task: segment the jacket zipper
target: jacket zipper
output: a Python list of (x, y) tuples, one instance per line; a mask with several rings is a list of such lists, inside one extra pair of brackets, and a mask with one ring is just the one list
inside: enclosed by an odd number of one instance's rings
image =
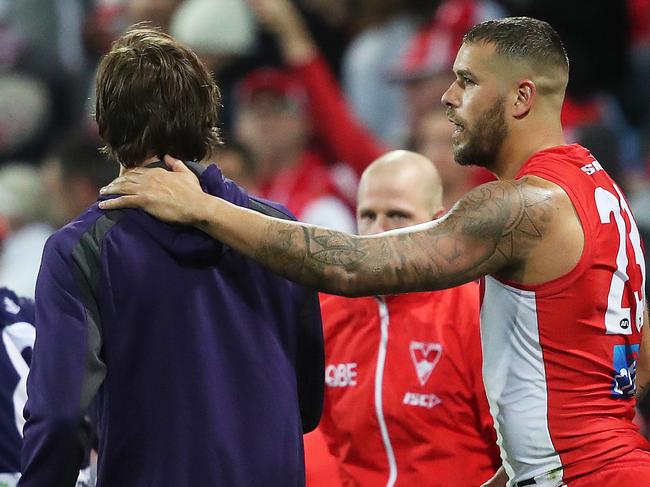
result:
[(381, 335), (379, 345), (375, 378), (375, 406), (377, 417), (382, 439), (387, 457), (389, 469), (389, 476), (385, 487), (393, 487), (397, 479), (397, 467), (396, 460), (385, 420), (383, 408), (383, 378), (386, 359), (390, 318), (387, 306), (383, 298), (377, 298), (379, 309)]

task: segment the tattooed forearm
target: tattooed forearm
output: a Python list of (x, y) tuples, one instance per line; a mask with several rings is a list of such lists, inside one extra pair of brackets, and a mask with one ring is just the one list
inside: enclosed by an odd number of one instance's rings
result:
[(323, 229), (313, 228), (303, 228), (304, 236), (307, 247), (307, 258), (311, 259), (324, 265), (329, 265), (345, 267), (348, 266), (353, 266), (367, 257), (367, 252), (360, 243), (359, 239), (355, 239), (353, 236)]
[(256, 253), (256, 258), (290, 278), (329, 292), (352, 295), (393, 293), (445, 288), (467, 282), (485, 274), (495, 272), (521, 258), (542, 239), (550, 216), (549, 193), (543, 190), (524, 188), (525, 181), (491, 183), (478, 188), (467, 195), (443, 218), (435, 222), (386, 233), (379, 236), (360, 237), (318, 227), (274, 222), (267, 229), (268, 237)]

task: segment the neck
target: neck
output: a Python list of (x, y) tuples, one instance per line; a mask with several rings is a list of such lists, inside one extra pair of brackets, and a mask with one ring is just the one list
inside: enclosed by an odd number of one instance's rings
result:
[(506, 138), (497, 158), (495, 166), (489, 169), (500, 179), (513, 179), (521, 168), (532, 155), (542, 150), (566, 144), (559, 117), (555, 122), (542, 121), (527, 124), (511, 132)]
[[(159, 161), (161, 159), (157, 156), (152, 156), (143, 161), (136, 166), (137, 167), (142, 167), (147, 165), (153, 162)], [(135, 168), (128, 168), (121, 165), (120, 166), (120, 170), (119, 174), (120, 176)]]

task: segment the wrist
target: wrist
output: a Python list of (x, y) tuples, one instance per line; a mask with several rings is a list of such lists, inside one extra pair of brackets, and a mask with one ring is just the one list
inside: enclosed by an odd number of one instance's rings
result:
[(206, 232), (211, 226), (213, 226), (218, 223), (221, 212), (221, 207), (224, 201), (219, 198), (205, 193), (200, 193), (197, 197), (195, 201), (191, 202), (187, 207), (192, 209), (188, 217), (188, 224)]

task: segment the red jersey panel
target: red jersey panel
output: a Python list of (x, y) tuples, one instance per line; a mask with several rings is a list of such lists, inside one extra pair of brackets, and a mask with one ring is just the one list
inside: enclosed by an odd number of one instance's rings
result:
[(454, 289), (381, 298), (346, 298), (324, 295), (321, 300), (326, 351), (326, 392), (324, 412), (320, 428), (338, 464), (343, 486), (475, 487), (491, 477), (499, 463), (495, 434), (482, 383), (478, 317), (479, 309), (478, 285), (472, 283)]
[(584, 251), (577, 266), (562, 277), (540, 285), (526, 286), (486, 277), (481, 316), (485, 383), (506, 469), (513, 484), (533, 478), (541, 485), (555, 486), (591, 472), (637, 448), (650, 449), (634, 424), (636, 362), (640, 346), (644, 304), (645, 265), (638, 231), (631, 212), (621, 191), (587, 149), (576, 144), (544, 150), (532, 155), (516, 177), (535, 176), (557, 184), (564, 189), (574, 206), (585, 235)]

